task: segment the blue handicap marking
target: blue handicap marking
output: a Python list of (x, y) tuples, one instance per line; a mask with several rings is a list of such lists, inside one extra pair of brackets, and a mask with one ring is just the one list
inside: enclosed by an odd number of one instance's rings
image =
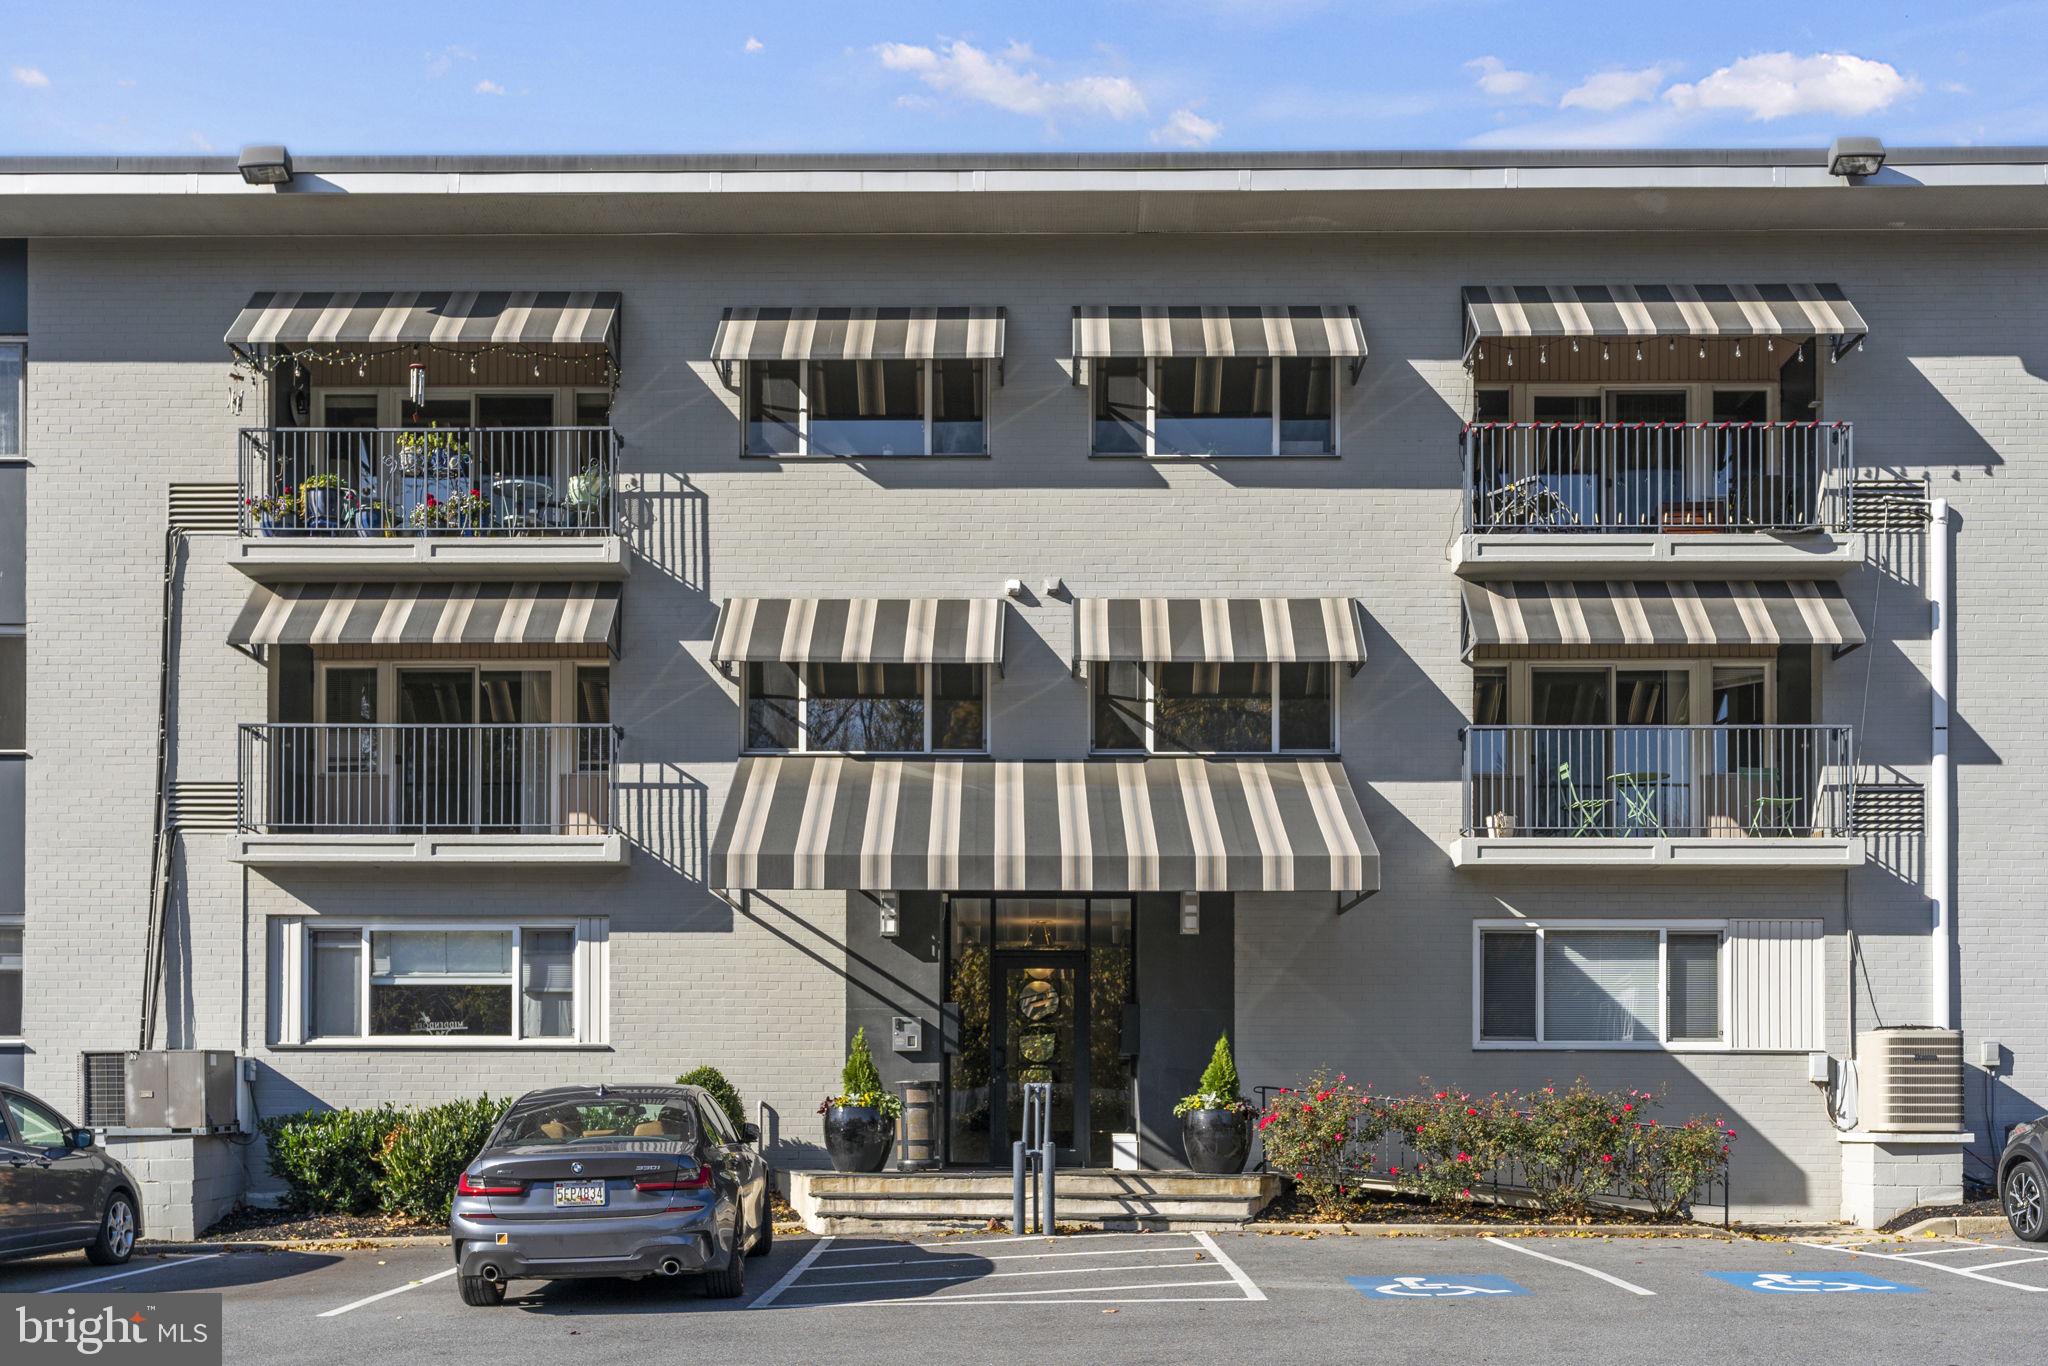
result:
[(1706, 1275), (1739, 1287), (1765, 1294), (1785, 1296), (1812, 1296), (1834, 1294), (1879, 1293), (1922, 1293), (1920, 1288), (1886, 1281), (1864, 1273), (1849, 1271), (1832, 1271), (1804, 1273), (1709, 1271)]
[(1429, 1275), (1374, 1276), (1350, 1276), (1346, 1278), (1351, 1285), (1369, 1298), (1394, 1299), (1478, 1299), (1528, 1295), (1528, 1290), (1502, 1276), (1489, 1274), (1433, 1274)]

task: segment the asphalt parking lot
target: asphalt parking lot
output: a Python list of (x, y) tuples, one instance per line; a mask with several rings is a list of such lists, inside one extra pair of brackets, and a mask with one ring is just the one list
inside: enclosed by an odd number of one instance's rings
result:
[(504, 1307), (480, 1311), (460, 1304), (444, 1248), (422, 1245), (358, 1250), (151, 1254), (110, 1272), (71, 1256), (0, 1266), (0, 1291), (221, 1292), (228, 1361), (561, 1361), (568, 1355), (709, 1353), (725, 1361), (785, 1361), (912, 1352), (923, 1362), (1031, 1360), (1176, 1361), (1225, 1353), (1269, 1359), (1282, 1354), (1452, 1361), (1583, 1362), (1592, 1343), (1605, 1355), (1652, 1361), (1767, 1354), (1785, 1360), (1924, 1363), (2031, 1354), (2048, 1324), (2048, 1252), (2003, 1238), (1888, 1240), (1832, 1245), (1723, 1239), (1453, 1238), (1181, 1233), (818, 1239), (788, 1236), (751, 1264), (746, 1298), (710, 1301), (684, 1281), (517, 1283)]

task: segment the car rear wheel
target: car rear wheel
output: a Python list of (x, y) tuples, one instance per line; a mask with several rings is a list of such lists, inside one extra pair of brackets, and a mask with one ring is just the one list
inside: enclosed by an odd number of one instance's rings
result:
[(96, 1238), (85, 1250), (90, 1263), (97, 1265), (119, 1265), (129, 1260), (136, 1240), (137, 1222), (133, 1201), (126, 1193), (118, 1192), (108, 1200)]
[(2030, 1158), (2023, 1158), (2013, 1164), (2004, 1177), (2002, 1196), (2004, 1212), (2015, 1235), (2025, 1241), (2038, 1242), (2048, 1239), (2048, 1186), (2040, 1166)]
[(745, 1292), (746, 1238), (744, 1209), (736, 1211), (730, 1255), (726, 1267), (706, 1272), (705, 1283), (706, 1293), (713, 1298), (731, 1299), (741, 1297)]
[(458, 1276), (461, 1298), (465, 1304), (474, 1307), (494, 1307), (502, 1304), (506, 1295), (506, 1282), (488, 1280), (483, 1277), (464, 1274)]

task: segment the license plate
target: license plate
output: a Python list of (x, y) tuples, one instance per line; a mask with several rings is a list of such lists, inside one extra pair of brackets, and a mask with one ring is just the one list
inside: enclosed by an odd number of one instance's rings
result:
[(581, 1206), (601, 1206), (606, 1204), (606, 1185), (601, 1181), (583, 1182), (556, 1182), (554, 1188), (554, 1205), (558, 1207)]

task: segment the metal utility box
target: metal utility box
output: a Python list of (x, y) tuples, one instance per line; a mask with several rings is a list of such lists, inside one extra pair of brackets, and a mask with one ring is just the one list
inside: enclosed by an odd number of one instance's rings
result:
[(1948, 1133), (1962, 1131), (1964, 1115), (1962, 1036), (1958, 1031), (1932, 1028), (1887, 1028), (1865, 1033), (1858, 1040), (1861, 1127), (1870, 1131)]
[(204, 1132), (234, 1129), (238, 1124), (236, 1054), (225, 1051), (183, 1050), (138, 1050), (125, 1054), (125, 1127), (129, 1129)]

